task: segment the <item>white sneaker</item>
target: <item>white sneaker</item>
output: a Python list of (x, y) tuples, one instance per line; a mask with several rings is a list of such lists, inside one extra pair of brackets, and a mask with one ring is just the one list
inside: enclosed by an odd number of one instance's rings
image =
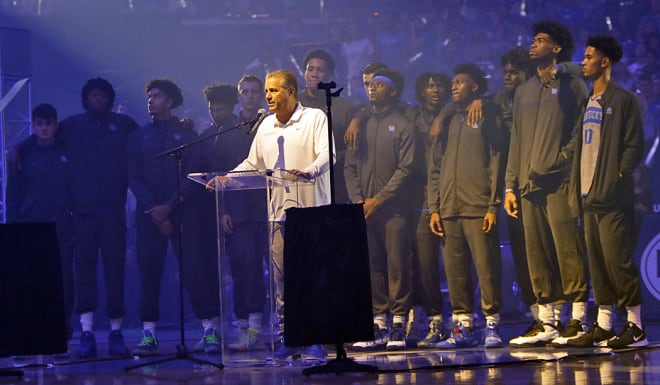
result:
[(559, 332), (554, 325), (547, 324), (543, 324), (543, 329), (539, 328), (528, 334), (511, 339), (509, 343), (511, 347), (534, 347), (545, 346), (552, 342), (556, 338), (560, 337)]
[(351, 350), (356, 351), (367, 351), (380, 350), (385, 348), (388, 342), (389, 333), (387, 329), (380, 329), (378, 325), (374, 323), (374, 341), (364, 341), (356, 342), (351, 345)]

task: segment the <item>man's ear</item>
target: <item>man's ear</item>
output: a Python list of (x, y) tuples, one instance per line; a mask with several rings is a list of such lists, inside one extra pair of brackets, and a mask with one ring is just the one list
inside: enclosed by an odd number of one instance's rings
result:
[(562, 47), (556, 44), (555, 44), (552, 49), (553, 53), (555, 54), (559, 54), (563, 49)]
[(601, 60), (601, 68), (605, 68), (609, 66), (610, 65), (610, 61), (609, 57), (603, 57)]

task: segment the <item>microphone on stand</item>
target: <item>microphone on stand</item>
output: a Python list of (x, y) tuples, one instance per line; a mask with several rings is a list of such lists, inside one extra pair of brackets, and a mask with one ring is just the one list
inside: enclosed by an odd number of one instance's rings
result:
[(260, 125), (267, 115), (267, 113), (265, 109), (261, 108), (262, 109), (259, 109), (256, 117), (253, 124), (250, 127), (247, 132), (248, 136), (256, 132), (259, 126)]

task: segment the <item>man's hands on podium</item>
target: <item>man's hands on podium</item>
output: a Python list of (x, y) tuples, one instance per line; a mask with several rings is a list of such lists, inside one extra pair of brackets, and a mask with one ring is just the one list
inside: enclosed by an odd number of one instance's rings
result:
[(228, 186), (231, 180), (230, 178), (226, 176), (222, 176), (218, 175), (219, 176), (215, 176), (207, 182), (205, 186), (206, 190), (211, 191), (221, 190)]
[(309, 173), (296, 169), (293, 169), (289, 170), (290, 173), (296, 176), (306, 178), (304, 179), (310, 180), (311, 178)]

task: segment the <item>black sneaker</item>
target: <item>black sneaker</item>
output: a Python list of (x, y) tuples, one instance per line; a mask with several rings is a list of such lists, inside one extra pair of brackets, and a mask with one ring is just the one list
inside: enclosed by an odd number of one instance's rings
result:
[(576, 338), (586, 334), (586, 329), (583, 324), (579, 320), (575, 319), (571, 319), (567, 325), (560, 334), (560, 337), (556, 338), (552, 341), (551, 346), (556, 347), (565, 347), (568, 340)]
[(402, 324), (398, 323), (392, 324), (392, 326), (386, 346), (387, 351), (404, 350), (406, 347), (406, 333)]
[(613, 349), (621, 349), (637, 347), (641, 347), (648, 346), (648, 342), (645, 331), (641, 329), (635, 324), (631, 322), (627, 322), (621, 334), (613, 338), (607, 342), (607, 346)]
[(90, 331), (83, 331), (80, 337), (80, 343), (79, 348), (77, 354), (77, 358), (92, 358), (97, 356), (97, 352), (95, 335)]
[(616, 336), (613, 330), (606, 330), (600, 327), (596, 321), (592, 326), (584, 335), (574, 338), (567, 340), (565, 346), (568, 347), (603, 347), (607, 346), (609, 340)]
[(533, 320), (532, 324), (521, 334), (521, 337), (527, 337), (535, 335), (540, 331), (543, 331), (543, 322), (539, 320)]
[(108, 342), (109, 355), (114, 356), (121, 357), (128, 356), (130, 352), (125, 343), (121, 330), (114, 330), (109, 333)]

